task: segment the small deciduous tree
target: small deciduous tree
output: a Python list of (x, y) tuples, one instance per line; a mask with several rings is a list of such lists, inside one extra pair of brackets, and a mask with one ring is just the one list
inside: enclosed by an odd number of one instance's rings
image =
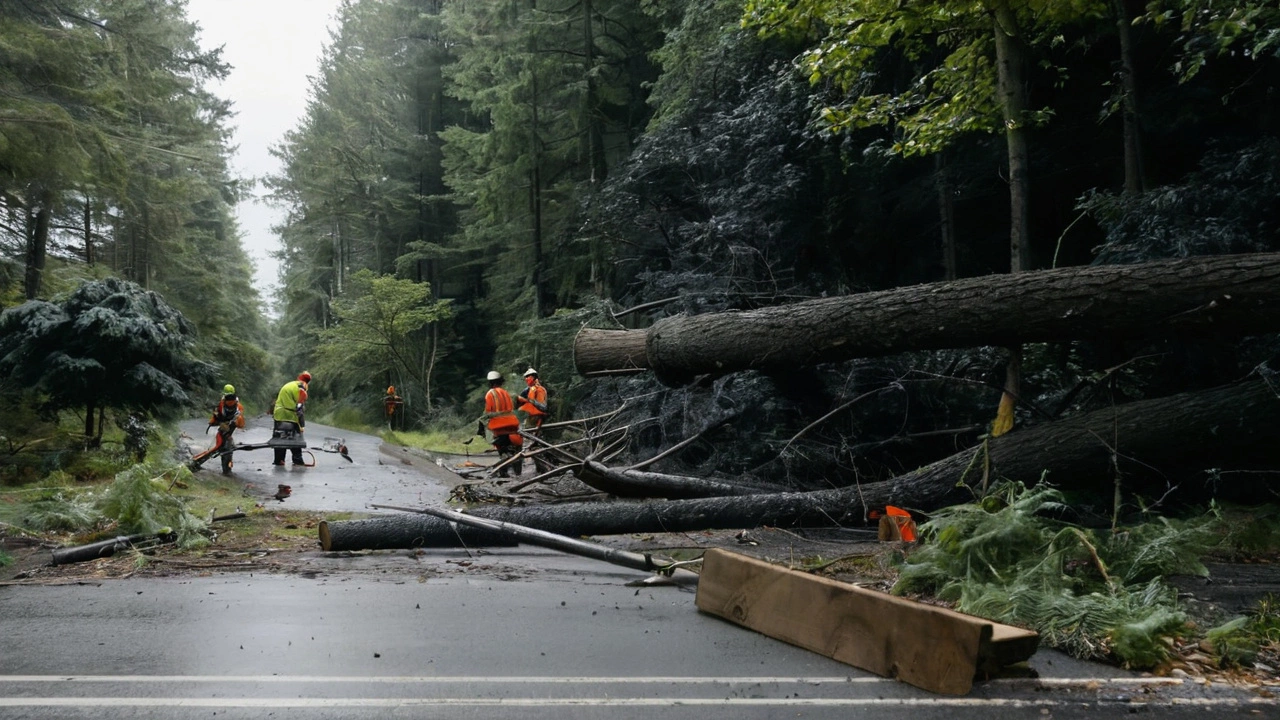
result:
[(59, 302), (33, 300), (0, 313), (0, 378), (41, 394), (49, 410), (84, 408), (85, 439), (96, 444), (101, 438), (102, 428), (99, 422), (95, 430), (95, 413), (109, 408), (160, 415), (180, 408), (190, 400), (186, 390), (212, 380), (212, 366), (191, 356), (196, 328), (159, 295), (116, 277), (86, 283)]
[(332, 301), (331, 308), (335, 323), (320, 333), (321, 342), (317, 350), (318, 368), (326, 377), (339, 381), (345, 378), (356, 383), (367, 381), (369, 377), (392, 373), (410, 378), (422, 389), (429, 405), (432, 373), (437, 354), (434, 341), (424, 330), (432, 323), (447, 319), (452, 315), (450, 300), (431, 300), (431, 286), (362, 269), (350, 278), (349, 295)]

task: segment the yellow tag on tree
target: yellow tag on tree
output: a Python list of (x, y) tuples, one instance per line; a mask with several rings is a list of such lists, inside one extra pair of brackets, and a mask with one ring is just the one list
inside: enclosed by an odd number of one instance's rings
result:
[(1014, 425), (1014, 409), (1016, 402), (1014, 396), (1006, 392), (1002, 394), (998, 409), (997, 416), (993, 424), (991, 432), (991, 437), (998, 437), (1010, 431)]

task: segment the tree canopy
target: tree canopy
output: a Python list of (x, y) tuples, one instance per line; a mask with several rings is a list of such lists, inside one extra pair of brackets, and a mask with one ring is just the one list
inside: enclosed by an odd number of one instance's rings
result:
[(47, 410), (83, 409), (86, 438), (101, 439), (101, 425), (95, 433), (95, 412), (105, 409), (173, 414), (187, 406), (190, 391), (212, 381), (212, 367), (193, 356), (195, 326), (155, 293), (116, 278), (88, 282), (58, 302), (33, 300), (0, 312), (0, 375), (11, 388), (28, 388), (42, 397)]
[[(267, 373), (267, 343), (290, 368), (321, 367), (327, 382), (320, 400), (378, 415), (370, 396), (395, 384), (412, 424), (474, 403), (488, 369), (519, 373), (534, 365), (565, 407), (604, 412), (626, 399), (646, 446), (664, 445), (740, 413), (735, 432), (752, 443), (723, 442), (685, 456), (691, 464), (735, 473), (783, 457), (792, 482), (879, 475), (935, 457), (939, 448), (913, 438), (986, 425), (1004, 376), (1003, 351), (988, 348), (911, 354), (780, 374), (746, 372), (670, 390), (641, 377), (586, 380), (573, 376), (566, 349), (580, 326), (642, 328), (671, 315), (760, 308), (811, 298), (1003, 272), (1277, 249), (1276, 153), (1280, 18), (1273, 3), (1206, 0), (835, 2), (820, 0), (351, 0), (339, 6), (304, 118), (273, 147), (282, 165), (266, 182), (283, 215), (278, 336), (268, 337), (230, 210), (243, 188), (225, 169), (227, 105), (208, 95), (205, 82), (230, 71), (171, 0), (33, 0), (0, 9), (0, 241), (5, 302), (69, 291), (84, 280), (113, 274), (161, 294), (198, 327), (197, 353), (249, 388)], [(1080, 341), (1026, 347), (1017, 414), (1024, 420), (1203, 386), (1206, 377), (1232, 378), (1268, 363), (1273, 337), (1235, 343)], [(794, 444), (800, 428), (874, 389), (876, 395)]]
[(230, 71), (217, 50), (200, 47), (197, 27), (186, 18), (183, 4), (165, 0), (34, 0), (0, 6), (0, 256), (23, 263), (21, 275), (0, 276), (0, 306), (13, 302), (16, 289), (23, 299), (47, 298), (110, 274), (159, 293), (200, 329), (197, 353), (225, 369), (248, 389), (260, 383), (268, 368), (267, 329), (249, 258), (242, 248), (232, 209), (241, 196), (241, 184), (228, 170), (230, 103), (214, 96), (205, 86)]

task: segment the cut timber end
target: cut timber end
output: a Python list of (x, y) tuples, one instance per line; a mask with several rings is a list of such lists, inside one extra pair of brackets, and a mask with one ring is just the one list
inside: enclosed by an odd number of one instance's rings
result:
[(327, 552), (330, 551), (331, 545), (330, 535), (327, 521), (320, 521), (318, 525), (318, 533), (320, 542), (323, 550)]
[(891, 677), (940, 694), (963, 695), (970, 690), (974, 677), (1029, 658), (1039, 643), (1035, 632), (876, 592), (714, 548), (705, 554), (696, 597), (697, 608), (767, 635), (882, 676)]

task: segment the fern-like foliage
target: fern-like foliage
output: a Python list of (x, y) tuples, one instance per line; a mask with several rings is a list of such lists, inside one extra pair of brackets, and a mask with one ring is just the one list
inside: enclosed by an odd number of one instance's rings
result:
[(205, 523), (189, 513), (181, 499), (169, 493), (166, 488), (171, 483), (170, 473), (181, 473), (189, 477), (189, 471), (181, 467), (160, 471), (148, 464), (138, 464), (118, 474), (113, 482), (106, 490), (99, 507), (103, 514), (116, 520), (122, 534), (152, 534), (169, 528), (178, 534), (178, 545), (185, 548), (201, 547), (209, 541), (199, 532), (205, 528)]
[(1128, 667), (1152, 667), (1166, 657), (1166, 638), (1182, 633), (1187, 620), (1177, 605), (1175, 592), (1159, 580), (1166, 573), (1206, 572), (1198, 559), (1216, 543), (1216, 513), (1187, 523), (1162, 518), (1115, 533), (1102, 534), (1059, 520), (1067, 508), (1061, 492), (1044, 484), (1029, 489), (1019, 483), (1001, 486), (980, 502), (943, 509), (921, 528), (925, 545), (906, 560), (894, 589), (895, 593), (928, 592), (955, 603), (960, 611), (1037, 630), (1045, 644), (1079, 657), (1116, 659)]
[(41, 496), (26, 506), (26, 511), (18, 522), (20, 526), (28, 530), (43, 532), (73, 532), (87, 530), (97, 524), (102, 518), (91, 497), (81, 493), (55, 490)]

